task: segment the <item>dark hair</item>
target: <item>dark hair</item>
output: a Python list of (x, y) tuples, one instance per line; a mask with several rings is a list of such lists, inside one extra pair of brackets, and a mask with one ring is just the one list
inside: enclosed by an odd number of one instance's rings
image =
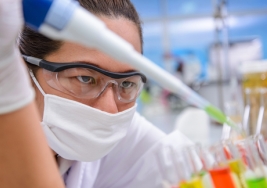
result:
[[(79, 4), (92, 13), (98, 16), (119, 17), (123, 17), (133, 22), (137, 26), (142, 46), (143, 45), (143, 41), (141, 23), (140, 19), (137, 12), (134, 7), (130, 0), (78, 0)], [(25, 26), (20, 35), (19, 40), (19, 48), (22, 54), (39, 58), (44, 59), (48, 55), (57, 50), (61, 47), (62, 43), (61, 41), (55, 41), (48, 38), (36, 32)], [(33, 66), (29, 65), (31, 69), (35, 72), (37, 67), (33, 65)]]

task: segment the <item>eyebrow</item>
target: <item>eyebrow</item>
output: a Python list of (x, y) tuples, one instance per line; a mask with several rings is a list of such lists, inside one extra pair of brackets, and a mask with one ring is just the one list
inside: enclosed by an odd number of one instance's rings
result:
[[(92, 65), (101, 69), (106, 70), (112, 72), (112, 71), (106, 69), (98, 65), (88, 61), (73, 61), (68, 63), (79, 63)], [(138, 70), (134, 69), (129, 69), (129, 70), (117, 72), (115, 73), (127, 73), (136, 72), (140, 72)]]

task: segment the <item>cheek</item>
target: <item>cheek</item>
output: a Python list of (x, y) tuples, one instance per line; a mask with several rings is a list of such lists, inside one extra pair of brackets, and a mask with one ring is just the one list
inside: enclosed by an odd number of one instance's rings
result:
[[(116, 106), (118, 110), (118, 112), (121, 112), (130, 108), (134, 106), (136, 102), (137, 101), (134, 101), (130, 103), (123, 103), (118, 100), (113, 101), (116, 103)], [(99, 109), (96, 104), (98, 101), (96, 100), (102, 100), (100, 99), (76, 99), (78, 98), (74, 99), (74, 98), (70, 100), (74, 100), (81, 103), (92, 107), (95, 108)], [(111, 100), (113, 100), (112, 98)]]

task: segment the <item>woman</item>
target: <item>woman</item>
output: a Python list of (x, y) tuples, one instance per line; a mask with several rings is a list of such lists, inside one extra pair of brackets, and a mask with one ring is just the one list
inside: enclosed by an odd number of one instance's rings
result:
[[(151, 150), (165, 135), (135, 112), (136, 106), (136, 99), (146, 81), (145, 76), (130, 66), (117, 61), (99, 51), (68, 42), (52, 41), (32, 31), (26, 27), (20, 35), (19, 47), (28, 66), (36, 94), (36, 100), (41, 119), (43, 129), (47, 138), (49, 145), (53, 151), (58, 163), (60, 172), (67, 188), (111, 187), (142, 187), (146, 184), (149, 188), (157, 185), (144, 174), (141, 179), (137, 176), (142, 173), (147, 152)], [(142, 53), (142, 34), (140, 22), (137, 12), (129, 0), (79, 0), (80, 4), (103, 21), (107, 27), (133, 45), (138, 52)], [(43, 62), (36, 66), (36, 62)]]

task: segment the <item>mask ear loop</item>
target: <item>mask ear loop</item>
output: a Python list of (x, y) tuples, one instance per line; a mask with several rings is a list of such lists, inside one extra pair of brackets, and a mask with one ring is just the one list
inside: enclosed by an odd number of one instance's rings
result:
[(33, 73), (31, 69), (29, 69), (29, 73), (33, 81), (39, 90), (42, 94), (44, 96), (45, 96), (45, 92), (44, 91), (37, 80)]

